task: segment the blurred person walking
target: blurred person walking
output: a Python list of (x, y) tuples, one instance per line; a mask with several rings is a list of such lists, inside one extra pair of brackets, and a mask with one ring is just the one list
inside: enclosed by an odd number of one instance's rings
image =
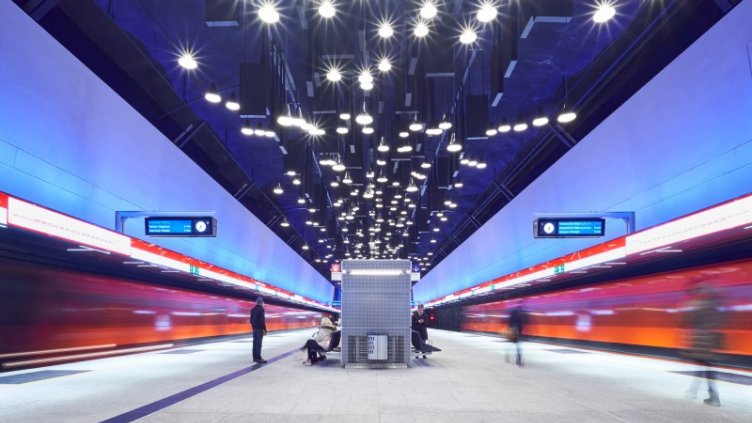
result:
[[(714, 359), (716, 350), (722, 348), (723, 336), (719, 329), (722, 324), (722, 317), (718, 309), (720, 305), (720, 299), (715, 290), (705, 282), (700, 282), (690, 289), (692, 297), (686, 305), (688, 311), (684, 323), (686, 331), (686, 350), (683, 354), (685, 358), (699, 366), (707, 384), (709, 397), (703, 401), (705, 404), (720, 407), (720, 400), (718, 391), (715, 381), (715, 371), (710, 368), (710, 362)], [(687, 392), (688, 397), (695, 398), (702, 379), (696, 376)]]
[(261, 357), (261, 352), (263, 337), (266, 335), (267, 331), (265, 320), (264, 302), (262, 297), (257, 297), (255, 306), (251, 309), (250, 316), (250, 322), (253, 332), (253, 361), (257, 363), (265, 363), (268, 361)]
[[(423, 344), (425, 344), (428, 340), (427, 329), (428, 317), (424, 310), (424, 306), (425, 305), (421, 304), (417, 306), (417, 311), (412, 314), (412, 330), (418, 332)], [(423, 359), (427, 358), (425, 351), (423, 354)]]
[[(521, 343), (521, 337), (523, 334), (524, 328), (527, 323), (528, 317), (527, 312), (522, 301), (519, 301), (510, 314), (508, 322), (508, 340), (515, 344), (516, 352), (516, 365), (522, 367), (523, 363)], [(507, 349), (505, 356), (507, 362), (509, 362), (509, 350)]]

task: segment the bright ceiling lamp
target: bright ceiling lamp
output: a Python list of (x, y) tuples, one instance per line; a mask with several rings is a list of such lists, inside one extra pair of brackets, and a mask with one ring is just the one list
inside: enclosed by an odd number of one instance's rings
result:
[(480, 7), (476, 13), (476, 17), (480, 22), (485, 23), (489, 22), (495, 19), (498, 13), (498, 12), (494, 4), (490, 2), (484, 2)]
[(333, 4), (330, 0), (322, 0), (319, 6), (318, 11), (321, 16), (328, 19), (334, 17), (336, 13), (336, 10)]
[(284, 218), (280, 224), (283, 227), (290, 227), (290, 224), (286, 217)]
[(339, 187), (339, 182), (335, 180), (334, 180), (330, 182), (330, 186), (333, 188), (335, 188)]
[(380, 183), (384, 183), (388, 182), (388, 178), (385, 176), (383, 172), (381, 172), (376, 180), (376, 181)]
[(332, 68), (328, 70), (326, 75), (327, 79), (328, 80), (332, 82), (337, 82), (341, 81), (342, 77), (342, 75), (339, 70), (335, 68)]
[(491, 137), (497, 135), (498, 131), (496, 128), (490, 125), (489, 124), (489, 128), (485, 131), (486, 136)]
[(409, 136), (409, 132), (405, 131), (402, 131), (397, 135), (401, 138), (407, 138)]
[(508, 122), (506, 118), (503, 118), (502, 121), (501, 125), (497, 128), (499, 133), (507, 133), (511, 131), (512, 127)]
[(234, 93), (232, 93), (229, 98), (225, 104), (226, 108), (229, 110), (233, 111), (237, 111), (240, 109), (240, 105)]
[(565, 111), (558, 115), (557, 120), (560, 123), (568, 123), (574, 121), (577, 117), (576, 113), (572, 111)]
[(541, 127), (544, 126), (549, 123), (549, 119), (548, 118), (544, 113), (542, 109), (539, 109), (537, 116), (536, 116), (532, 122), (533, 126), (537, 127)]
[(208, 102), (216, 104), (221, 102), (221, 97), (218, 91), (215, 83), (212, 83), (209, 88), (206, 92), (204, 96), (204, 97)]
[(345, 171), (346, 167), (345, 166), (341, 161), (339, 158), (336, 163), (332, 166), (332, 169), (337, 172), (340, 172)]
[(452, 124), (449, 120), (446, 114), (443, 114), (440, 122), (438, 126), (440, 129), (445, 130), (451, 129), (452, 125)]
[(266, 131), (263, 129), (259, 127), (258, 127), (253, 131), (254, 135), (259, 136), (259, 137), (264, 136)]
[(401, 145), (395, 150), (399, 153), (408, 153), (413, 151), (413, 148), (409, 140), (410, 139), (405, 138), (403, 141), (402, 145)]
[(373, 189), (369, 187), (364, 193), (363, 196), (364, 199), (371, 199), (374, 197), (374, 193)]
[(250, 125), (248, 121), (246, 120), (244, 124), (241, 128), (240, 132), (244, 135), (246, 136), (250, 136), (254, 134), (254, 130), (253, 129)]
[(428, 27), (425, 22), (421, 21), (417, 22), (414, 28), (413, 33), (415, 36), (420, 38), (424, 37), (429, 34), (428, 33), (429, 31)]
[(420, 166), (421, 168), (426, 169), (431, 168), (432, 165), (431, 164), (429, 161), (424, 161)]
[(456, 153), (462, 150), (462, 146), (458, 141), (457, 143), (456, 138), (454, 134), (453, 133), (449, 143), (446, 148), (448, 152)]
[(273, 189), (273, 193), (277, 195), (280, 195), (284, 193), (284, 191), (280, 183), (278, 183), (278, 185)]
[(476, 167), (477, 169), (481, 169), (481, 170), (486, 168), (487, 167), (487, 163), (481, 160), (477, 162)]
[(394, 33), (392, 26), (389, 22), (383, 22), (379, 25), (378, 34), (381, 38), (390, 38)]
[(350, 120), (351, 118), (351, 114), (346, 112), (344, 112), (339, 114), (339, 118), (342, 120)]
[(298, 204), (305, 204), (305, 200), (302, 196), (298, 198), (297, 201)]
[(306, 244), (304, 244), (301, 248), (304, 250), (309, 250), (310, 247)]
[(528, 124), (524, 122), (520, 122), (520, 123), (515, 124), (513, 128), (515, 132), (522, 132), (528, 129)]
[(424, 126), (423, 123), (418, 121), (418, 119), (417, 114), (415, 114), (413, 119), (408, 128), (410, 131), (414, 132), (418, 132), (422, 130)]
[(419, 13), (422, 18), (427, 19), (432, 19), (437, 15), (438, 11), (433, 1), (431, 0), (426, 0), (422, 5)]
[(272, 24), (277, 22), (280, 20), (280, 16), (275, 7), (273, 3), (266, 3), (262, 4), (258, 11), (258, 15), (261, 20), (266, 23)]
[(349, 174), (349, 172), (345, 172), (345, 174), (342, 180), (343, 183), (348, 185), (353, 183), (353, 181)]
[[(464, 185), (461, 179), (457, 179), (456, 181), (455, 179), (453, 186), (458, 189), (462, 188)], [(439, 227), (434, 227), (434, 231), (438, 232)]]
[(293, 185), (300, 186), (302, 182), (299, 178), (295, 177), (292, 181)]
[(369, 91), (373, 89), (374, 87), (374, 86), (373, 82), (367, 82), (365, 83), (360, 83), (360, 88), (364, 91)]
[(382, 72), (387, 72), (391, 70), (392, 66), (388, 58), (386, 57), (380, 59), (378, 65), (378, 69)]
[(406, 186), (406, 191), (410, 193), (413, 193), (418, 191), (418, 187), (415, 184), (413, 179), (411, 178), (407, 187)]
[(381, 159), (377, 159), (376, 164), (379, 166), (384, 166), (388, 163), (385, 160)]
[(469, 158), (468, 163), (469, 166), (474, 167), (478, 164), (478, 160), (473, 158)]
[(292, 116), (291, 108), (290, 104), (286, 104), (286, 113), (282, 115), (277, 118), (277, 122), (280, 126), (287, 127), (291, 126), (294, 124), (295, 120)]
[(183, 68), (187, 70), (193, 70), (197, 69), (198, 65), (197, 61), (196, 61), (191, 52), (186, 51), (182, 53), (178, 60), (178, 64)]
[(345, 126), (339, 126), (336, 128), (336, 132), (341, 135), (346, 135), (349, 131), (349, 129)]
[(360, 125), (365, 126), (369, 125), (374, 122), (373, 121), (373, 117), (367, 112), (366, 104), (364, 101), (362, 112), (357, 115), (355, 119), (356, 123)]
[(433, 136), (437, 136), (442, 134), (443, 133), (443, 129), (437, 127), (435, 128), (427, 128), (425, 132), (427, 134), (425, 135)]
[(359, 83), (364, 84), (369, 83), (373, 83), (373, 77), (370, 71), (366, 69), (367, 70), (364, 70), (359, 74), (358, 79)]
[(462, 32), (459, 38), (459, 40), (461, 43), (466, 45), (474, 43), (477, 39), (477, 34), (474, 29), (470, 28), (465, 28)]
[(274, 131), (270, 130), (265, 130), (264, 132), (264, 136), (268, 138), (273, 138), (277, 135), (276, 134)]
[(604, 23), (615, 17), (616, 11), (614, 7), (610, 1), (602, 1), (596, 5), (596, 10), (592, 17), (593, 21), (597, 23)]
[(374, 128), (369, 126), (365, 126), (367, 127), (363, 127), (362, 132), (363, 134), (370, 135), (374, 133)]
[(383, 136), (380, 139), (379, 146), (378, 144), (377, 150), (380, 152), (387, 152), (391, 149)]

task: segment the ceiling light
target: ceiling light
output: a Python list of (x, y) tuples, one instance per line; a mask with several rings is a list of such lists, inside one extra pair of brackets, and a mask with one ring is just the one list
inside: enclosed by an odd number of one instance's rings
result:
[(457, 207), (458, 206), (457, 203), (451, 202), (448, 206), (448, 207), (453, 209)]
[(446, 222), (448, 219), (448, 217), (444, 216), (439, 219), (443, 222)]
[(457, 142), (454, 134), (453, 133), (449, 143), (446, 148), (448, 152), (456, 153), (462, 150), (462, 145), (458, 142)]
[(397, 187), (401, 186), (400, 185), (399, 181), (396, 181), (396, 180), (392, 182), (392, 186)]
[(363, 198), (367, 199), (371, 199), (374, 197), (374, 193), (372, 189), (369, 189), (365, 191), (363, 195)]
[[(406, 191), (410, 193), (416, 192), (418, 191), (418, 187), (415, 184), (413, 179), (411, 177), (409, 184), (406, 188)], [(407, 213), (402, 213), (405, 214)]]
[(332, 68), (327, 72), (326, 76), (329, 81), (333, 82), (337, 82), (341, 80), (342, 79), (342, 75), (338, 69), (334, 68)]
[(379, 146), (378, 144), (377, 150), (380, 152), (388, 152), (390, 148), (388, 144), (386, 142), (384, 137), (382, 136), (380, 139)]
[(305, 204), (305, 199), (303, 197), (299, 197), (297, 201), (298, 204)]
[(334, 188), (340, 187), (339, 186), (339, 182), (335, 180), (331, 182), (330, 181), (330, 186)]
[(382, 172), (376, 180), (377, 182), (381, 183), (385, 183), (389, 180), (388, 179)]
[(409, 132), (405, 131), (402, 131), (398, 134), (400, 138), (407, 138), (409, 136)]
[(497, 129), (492, 127), (493, 128), (488, 128), (485, 132), (486, 136), (491, 137), (495, 136), (498, 132)]
[(258, 15), (261, 20), (267, 23), (273, 24), (280, 20), (280, 16), (276, 9), (274, 5), (270, 3), (265, 3), (258, 9)]
[(440, 232), (440, 228), (438, 227), (433, 227), (433, 232)]
[(279, 184), (273, 189), (273, 193), (277, 195), (281, 195), (284, 191), (281, 185), (281, 184), (277, 183)]
[(336, 163), (332, 166), (332, 169), (337, 172), (340, 172), (345, 171), (346, 167), (345, 166), (341, 161), (339, 158)]
[(496, 7), (492, 3), (488, 2), (484, 2), (478, 10), (476, 16), (479, 21), (485, 23), (489, 22), (495, 19), (498, 13)]
[(467, 164), (472, 167), (475, 167), (478, 163), (478, 161), (477, 160), (473, 158), (469, 158), (468, 162)]
[(373, 121), (373, 117), (367, 112), (366, 104), (364, 101), (363, 105), (363, 109), (361, 113), (356, 116), (355, 120), (357, 124), (364, 126), (369, 125), (374, 122)]
[(277, 118), (277, 122), (280, 126), (287, 127), (291, 126), (295, 123), (295, 119), (292, 117), (291, 108), (290, 104), (286, 104), (286, 114), (282, 115)]
[(440, 135), (444, 132), (443, 131), (442, 129), (437, 127), (438, 128), (430, 128), (426, 129), (425, 133), (430, 136), (435, 136)]
[(388, 163), (385, 160), (381, 159), (377, 159), (376, 164), (379, 166), (384, 166)]
[(362, 130), (363, 134), (369, 135), (374, 133), (374, 129), (375, 128), (366, 126)]
[(360, 83), (360, 88), (364, 91), (369, 91), (373, 89), (374, 88), (374, 84), (371, 82), (366, 82), (364, 83)]
[(343, 120), (350, 120), (351, 118), (351, 114), (349, 113), (343, 112), (345, 113), (340, 113), (339, 117)]
[(557, 121), (560, 123), (567, 123), (571, 122), (575, 120), (577, 116), (575, 112), (569, 111), (565, 111), (567, 112), (563, 112), (557, 117)]
[(284, 218), (280, 224), (283, 227), (289, 227), (290, 225), (289, 220), (288, 222), (287, 218)]
[(432, 0), (426, 0), (421, 7), (419, 12), (420, 16), (426, 19), (430, 19), (434, 18), (437, 14), (437, 9)]
[(480, 161), (476, 164), (476, 168), (481, 170), (486, 168), (487, 167), (487, 163), (483, 161)]
[(515, 124), (513, 128), (515, 132), (522, 132), (528, 129), (528, 124), (523, 122), (521, 123), (519, 123)]
[(240, 105), (238, 102), (234, 93), (232, 93), (229, 98), (225, 105), (227, 109), (233, 111), (237, 111), (240, 109)]
[(378, 65), (378, 69), (382, 72), (387, 72), (391, 70), (392, 66), (388, 58), (385, 57), (380, 60)]
[(245, 124), (242, 126), (240, 131), (243, 135), (250, 136), (254, 134), (254, 130), (251, 127), (247, 120), (246, 120)]
[(391, 37), (394, 33), (394, 31), (390, 23), (388, 22), (382, 22), (379, 26), (378, 32), (379, 36), (383, 38), (387, 38)]
[(370, 72), (370, 71), (366, 69), (361, 72), (358, 78), (358, 80), (361, 84), (368, 83), (372, 83), (373, 81), (373, 77)]
[(345, 172), (345, 174), (342, 180), (343, 183), (346, 184), (351, 184), (353, 181), (350, 176), (349, 173), (350, 172)]
[(423, 161), (425, 162), (421, 163), (421, 168), (426, 169), (431, 168), (431, 163), (427, 161)]
[(430, 241), (430, 243), (434, 244), (437, 243), (437, 240), (432, 238)]
[(429, 34), (428, 33), (429, 31), (427, 26), (425, 22), (421, 21), (419, 21), (415, 26), (413, 32), (415, 36), (420, 38), (424, 37)]
[(293, 185), (299, 186), (300, 184), (301, 186), (301, 180), (297, 177), (292, 180)]
[(296, 175), (297, 173), (296, 174), (295, 170), (289, 170), (285, 172), (286, 175), (292, 177)]
[(477, 35), (475, 31), (471, 28), (465, 28), (459, 38), (460, 42), (463, 44), (470, 44), (474, 43), (477, 39)]
[(616, 11), (610, 1), (603, 1), (598, 4), (596, 12), (592, 16), (593, 21), (597, 23), (603, 23), (608, 21), (615, 16)]
[(340, 126), (336, 128), (336, 132), (341, 135), (346, 135), (349, 131), (350, 130), (346, 127), (344, 126)]
[(277, 134), (273, 131), (271, 130), (267, 130), (265, 131), (264, 132), (264, 136), (268, 138), (274, 138), (276, 135)]
[(211, 103), (215, 104), (221, 102), (221, 97), (217, 90), (216, 84), (212, 83), (209, 88), (206, 92), (204, 96), (205, 99)]
[(193, 70), (198, 67), (198, 63), (190, 52), (184, 52), (178, 60), (178, 64), (185, 69), (189, 70)]
[(306, 244), (305, 243), (302, 247), (303, 250), (308, 250), (309, 248), (310, 247)]
[(265, 135), (265, 130), (261, 128), (257, 128), (253, 130), (254, 135), (255, 135), (260, 137)]
[(499, 133), (507, 133), (511, 131), (512, 130), (512, 126), (508, 123), (506, 119), (502, 119), (502, 124), (497, 128)]
[(537, 115), (532, 122), (533, 126), (537, 127), (541, 127), (547, 124), (548, 124), (549, 120), (547, 116), (546, 117), (542, 109), (543, 108), (540, 108)]
[(336, 13), (336, 9), (330, 0), (323, 0), (320, 4), (318, 11), (321, 16), (328, 19), (334, 17)]
[(443, 114), (440, 122), (438, 126), (440, 129), (445, 130), (451, 129), (452, 125), (452, 124), (448, 119), (446, 114)]

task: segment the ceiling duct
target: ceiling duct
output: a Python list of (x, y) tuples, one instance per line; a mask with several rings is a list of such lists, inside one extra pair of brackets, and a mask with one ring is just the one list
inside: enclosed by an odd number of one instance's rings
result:
[(271, 71), (267, 64), (263, 63), (240, 63), (240, 118), (265, 118), (271, 115), (272, 93), (272, 83), (273, 79)]

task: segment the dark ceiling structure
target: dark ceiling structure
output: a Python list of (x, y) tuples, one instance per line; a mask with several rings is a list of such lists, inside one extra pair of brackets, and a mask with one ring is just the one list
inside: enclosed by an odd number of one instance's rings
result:
[(493, 0), (333, 0), (14, 0), (21, 7), (237, 199), (327, 277), (329, 263), (347, 258), (412, 258), (425, 273), (438, 263), (733, 7), (739, 0), (612, 0)]

